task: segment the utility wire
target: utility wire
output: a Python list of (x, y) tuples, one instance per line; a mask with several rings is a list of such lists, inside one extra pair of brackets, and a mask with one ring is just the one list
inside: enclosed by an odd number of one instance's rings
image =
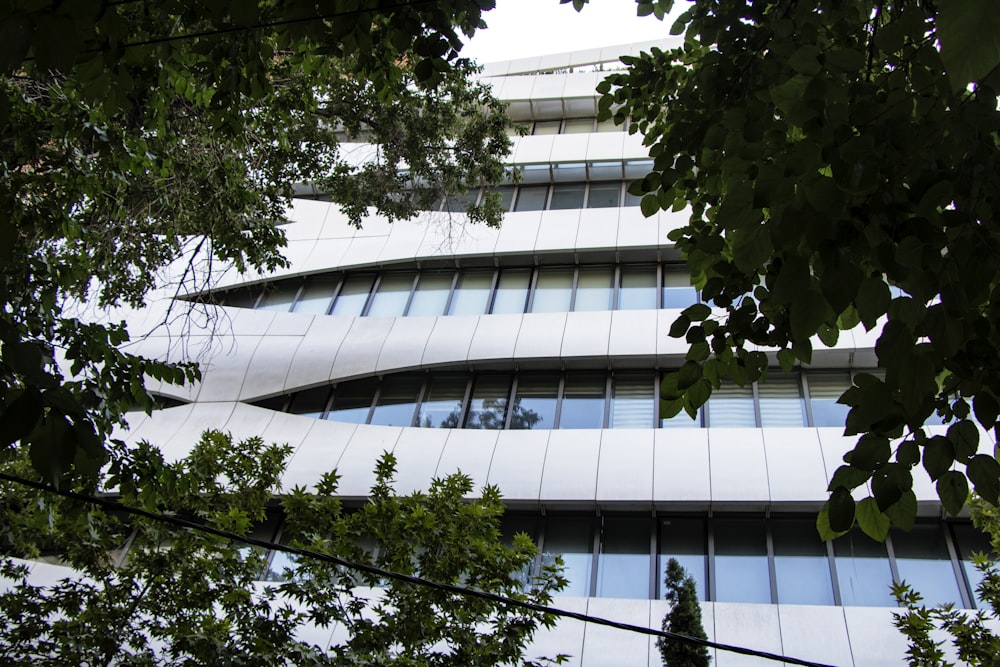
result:
[(214, 528), (175, 516), (151, 512), (125, 505), (117, 501), (71, 491), (57, 489), (50, 485), (16, 476), (0, 473), (0, 479), (115, 511), (124, 512), (180, 527), (198, 531), (254, 546), (321, 561), (370, 574), (379, 577), (408, 583), (468, 597), (474, 597), (505, 605), (628, 631), (745, 655), (783, 662), (804, 667), (834, 667), (830, 665), (688, 636), (667, 631), (653, 629), (511, 598), (492, 593), (429, 580), (343, 559), (339, 557), (262, 540)]

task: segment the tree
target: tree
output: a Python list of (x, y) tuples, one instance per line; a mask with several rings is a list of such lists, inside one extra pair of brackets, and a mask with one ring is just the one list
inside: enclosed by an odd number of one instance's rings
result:
[[(671, 608), (663, 620), (662, 629), (666, 632), (707, 640), (707, 636), (702, 625), (701, 612), (695, 582), (675, 558), (670, 558), (667, 565), (664, 583), (666, 600), (671, 603)], [(707, 647), (686, 642), (673, 641), (660, 637), (657, 643), (665, 667), (708, 667), (711, 660)]]
[[(262, 551), (215, 536), (145, 518), (112, 513), (81, 502), (6, 484), (0, 510), (6, 530), (0, 538), (5, 553), (37, 558), (39, 542), (74, 568), (74, 576), (54, 585), (40, 585), (25, 576), (25, 566), (5, 555), (0, 564), (0, 576), (14, 582), (0, 597), (0, 660), (9, 665), (203, 664), (326, 665), (464, 665), (536, 664), (523, 659), (525, 646), (537, 628), (555, 623), (550, 616), (444, 590), (430, 589), (306, 557), (297, 557), (291, 568), (272, 573), (281, 583), (259, 585), (266, 560)], [(351, 511), (336, 498), (337, 475), (327, 473), (312, 491), (297, 489), (280, 498), (287, 527), (283, 543), (371, 566), (545, 605), (566, 582), (552, 567), (525, 586), (521, 570), (535, 558), (535, 544), (523, 533), (508, 547), (499, 542), (499, 521), (504, 508), (497, 490), (488, 486), (477, 500), (465, 500), (472, 489), (469, 477), (458, 474), (433, 482), (426, 494), (398, 497), (392, 487), (395, 461), (389, 453), (380, 460), (369, 503)], [(237, 444), (220, 432), (207, 432), (184, 460), (168, 465), (156, 448), (142, 443), (131, 454), (131, 464), (119, 466), (102, 482), (119, 486), (122, 505), (189, 519), (209, 527), (247, 536), (264, 522), (291, 448), (264, 444), (258, 437)], [(326, 629), (337, 623), (348, 634), (328, 651), (296, 637), (307, 622)]]
[[(986, 554), (976, 554), (975, 563), (983, 578), (977, 586), (978, 598), (989, 608), (972, 613), (954, 609), (950, 604), (929, 609), (923, 605), (921, 595), (903, 582), (893, 585), (893, 592), (900, 606), (906, 608), (905, 612), (893, 614), (895, 626), (907, 637), (909, 644), (907, 656), (910, 667), (947, 667), (953, 664), (945, 660), (946, 654), (942, 648), (943, 642), (935, 642), (930, 633), (936, 628), (948, 634), (959, 658), (963, 663), (975, 667), (986, 667), (996, 665), (1000, 651), (1000, 638), (990, 626), (994, 627), (1000, 611), (1000, 573), (995, 559)], [(1000, 551), (1000, 510), (974, 497), (970, 503), (973, 524), (989, 536), (994, 554)]]
[[(1000, 145), (998, 16), (983, 2), (932, 3), (921, 0), (828, 0), (809, 4), (776, 0), (697, 0), (681, 14), (670, 32), (684, 35), (682, 46), (623, 58), (628, 69), (601, 82), (600, 118), (633, 119), (629, 130), (642, 132), (654, 162), (652, 172), (629, 188), (646, 215), (691, 207), (689, 223), (668, 236), (684, 254), (702, 302), (685, 309), (669, 331), (691, 344), (681, 368), (663, 379), (662, 415), (694, 414), (723, 382), (746, 383), (764, 379), (775, 362), (785, 371), (811, 362), (815, 339), (828, 347), (856, 326), (881, 330), (874, 348), (885, 377), (861, 373), (839, 401), (851, 407), (844, 433), (860, 437), (830, 481), (830, 496), (816, 523), (825, 539), (844, 533), (857, 521), (867, 534), (882, 540), (891, 524), (910, 527), (917, 512), (911, 470), (921, 463), (936, 483), (941, 502), (951, 514), (962, 510), (971, 485), (992, 505), (1000, 501), (1000, 466), (994, 456), (979, 452), (979, 427), (995, 431), (1000, 413), (1000, 231), (997, 227)], [(639, 12), (663, 17), (673, 1), (639, 2)], [(929, 436), (923, 426), (933, 415), (950, 424), (945, 435)], [(871, 496), (856, 504), (850, 491), (865, 484)]]
[[(283, 264), (281, 221), (296, 182), (316, 183), (358, 225), (370, 208), (392, 220), (411, 217), (442, 197), (503, 179), (503, 157), (510, 149), (505, 112), (485, 87), (469, 80), (475, 66), (458, 57), (459, 33), (472, 34), (492, 0), (402, 3), (391, 0), (239, 3), (226, 0), (198, 0), (188, 3), (32, 3), (12, 1), (0, 6), (0, 160), (0, 453), (10, 453), (14, 442), (27, 442), (35, 470), (57, 484), (68, 473), (91, 475), (122, 447), (105, 441), (128, 407), (151, 407), (143, 376), (179, 383), (198, 376), (193, 365), (171, 366), (120, 351), (130, 336), (123, 324), (98, 324), (76, 317), (71, 304), (90, 301), (100, 308), (140, 305), (166, 265), (190, 257), (181, 281), (205, 279), (192, 263), (199, 260), (267, 271)], [(499, 195), (466, 211), (471, 221), (496, 224), (500, 217)], [(366, 155), (341, 150), (339, 142), (364, 133), (374, 148)]]

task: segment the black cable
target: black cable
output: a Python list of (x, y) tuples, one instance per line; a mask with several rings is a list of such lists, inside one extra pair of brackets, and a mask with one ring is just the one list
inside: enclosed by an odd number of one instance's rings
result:
[(496, 594), (428, 580), (360, 563), (349, 561), (338, 557), (249, 537), (214, 528), (174, 516), (156, 513), (124, 505), (116, 501), (75, 492), (56, 489), (50, 485), (7, 474), (0, 472), (0, 479), (109, 509), (139, 516), (258, 547), (318, 560), (381, 577), (469, 597), (475, 597), (506, 605), (628, 631), (745, 655), (768, 659), (806, 667), (833, 667), (829, 665), (683, 635), (667, 631), (648, 628), (510, 598)]

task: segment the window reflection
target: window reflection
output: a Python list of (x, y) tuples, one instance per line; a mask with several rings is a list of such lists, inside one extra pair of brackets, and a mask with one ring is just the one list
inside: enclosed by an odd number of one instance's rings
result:
[(659, 550), (658, 564), (657, 597), (662, 598), (664, 594), (663, 584), (669, 559), (674, 557), (695, 581), (699, 599), (707, 601), (707, 552), (705, 522), (702, 518), (672, 518), (660, 521)]
[(858, 530), (854, 530), (834, 541), (835, 561), (842, 604), (846, 606), (897, 606), (890, 590), (892, 576), (885, 545), (872, 540)]
[(328, 420), (360, 424), (366, 423), (378, 383), (375, 377), (351, 382), (343, 383), (335, 389), (333, 403), (327, 417)]
[(763, 519), (719, 519), (714, 522), (716, 589), (716, 600), (726, 602), (771, 603), (770, 579)]
[(559, 380), (558, 375), (550, 374), (522, 374), (518, 379), (516, 395), (512, 410), (510, 429), (550, 429), (554, 427), (556, 411)]
[(300, 296), (294, 307), (294, 313), (327, 314), (338, 281), (332, 277), (320, 276), (307, 280)]
[(453, 296), (448, 315), (479, 315), (485, 313), (491, 287), (493, 271), (463, 271), (460, 277), (457, 288)]
[(565, 380), (564, 391), (559, 422), (559, 429), (602, 428), (604, 424), (606, 381), (606, 376), (602, 374), (568, 373)]
[(405, 310), (413, 284), (414, 275), (411, 271), (404, 273), (387, 273), (382, 276), (377, 287), (367, 314), (371, 317), (395, 317), (402, 316)]
[(430, 384), (428, 395), (421, 403), (416, 423), (417, 426), (428, 428), (455, 428), (459, 426), (468, 381), (467, 376), (441, 375), (434, 377)]
[(413, 424), (415, 412), (420, 391), (424, 381), (423, 376), (413, 376), (401, 375), (389, 377), (382, 383), (378, 398), (369, 423), (373, 424), (391, 426), (409, 426)]
[(801, 427), (806, 425), (804, 402), (801, 396), (798, 375), (785, 374), (777, 371), (773, 371), (768, 374), (767, 382), (758, 383), (759, 403), (761, 422), (762, 427)]
[(331, 314), (339, 316), (358, 316), (362, 314), (375, 278), (374, 274), (354, 274), (346, 280), (334, 304)]
[(491, 311), (494, 314), (507, 313), (524, 313), (530, 287), (531, 269), (506, 269), (501, 272), (498, 282)]
[(808, 383), (813, 424), (818, 427), (838, 427), (843, 428), (849, 410), (849, 406), (837, 403), (838, 398), (852, 385), (849, 372), (824, 372), (822, 373), (810, 373), (808, 377)]
[(561, 556), (565, 567), (563, 575), (569, 582), (559, 595), (578, 596), (589, 596), (593, 557), (592, 553), (593, 543), (592, 527), (593, 521), (589, 518), (554, 517), (547, 521), (542, 559), (543, 566), (555, 563), (557, 556)]
[(407, 316), (436, 316), (444, 313), (451, 288), (454, 273), (448, 272), (442, 273), (424, 272), (420, 274), (418, 283), (407, 311)]
[(494, 430), (504, 428), (510, 387), (510, 378), (505, 375), (484, 375), (477, 379), (474, 385), (465, 426), (471, 429), (489, 429)]
[(832, 605), (834, 601), (830, 568), (826, 545), (817, 535), (814, 521), (785, 519), (773, 521), (771, 525), (774, 553), (777, 600), (778, 604), (799, 604)]
[(572, 295), (573, 270), (562, 268), (543, 268), (539, 269), (536, 286), (530, 308), (530, 312), (569, 312)]
[(649, 599), (650, 594), (650, 521), (646, 518), (634, 518), (605, 515), (602, 522), (601, 549), (598, 565), (596, 596), (602, 597)]
[(653, 309), (657, 308), (657, 284), (656, 267), (652, 266), (645, 267), (622, 267), (618, 306), (619, 310)]
[(962, 607), (962, 601), (955, 574), (944, 535), (940, 525), (917, 524), (908, 532), (892, 529), (890, 533), (898, 571), (900, 578), (921, 594), (926, 605), (933, 606), (949, 603)]

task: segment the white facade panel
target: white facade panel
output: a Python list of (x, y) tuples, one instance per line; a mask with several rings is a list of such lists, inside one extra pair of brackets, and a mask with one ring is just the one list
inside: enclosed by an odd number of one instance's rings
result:
[(766, 503), (770, 496), (764, 446), (761, 430), (752, 428), (710, 428), (708, 432), (711, 463), (711, 483), (713, 502), (749, 501)]
[(600, 501), (616, 501), (639, 502), (650, 504), (653, 498), (654, 442), (652, 429), (614, 429), (601, 431), (601, 442), (598, 463), (597, 496)]
[(601, 442), (601, 432), (596, 430), (556, 430), (551, 433), (542, 478), (541, 495), (542, 501), (595, 500), (599, 457)]

